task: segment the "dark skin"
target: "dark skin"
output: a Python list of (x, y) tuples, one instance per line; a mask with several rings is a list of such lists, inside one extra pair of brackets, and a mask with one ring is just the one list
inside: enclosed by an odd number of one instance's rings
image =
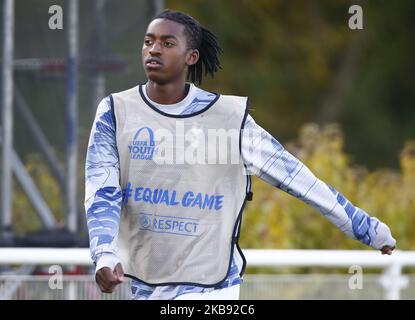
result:
[[(151, 100), (161, 104), (173, 104), (182, 100), (186, 94), (185, 85), (188, 68), (188, 66), (195, 64), (199, 58), (199, 50), (189, 48), (184, 26), (176, 22), (165, 19), (155, 19), (149, 25), (144, 38), (142, 53), (142, 61), (145, 72), (148, 79), (147, 87), (147, 94)], [(154, 59), (159, 64), (148, 63)]]
[[(189, 66), (197, 63), (199, 56), (199, 50), (189, 48), (184, 26), (176, 22), (165, 19), (155, 19), (149, 24), (144, 38), (142, 50), (142, 61), (145, 72), (148, 79), (147, 86), (147, 94), (150, 99), (160, 104), (173, 104), (183, 100), (186, 95), (186, 91), (185, 87), (187, 74)], [(104, 267), (97, 271), (95, 278), (101, 291), (105, 293), (112, 293), (117, 285), (124, 281), (124, 274), (122, 266), (119, 262), (112, 271), (109, 267)], [(379, 251), (383, 254), (391, 255), (395, 247), (385, 246)]]
[[(145, 72), (148, 79), (147, 86), (147, 94), (151, 100), (161, 104), (173, 104), (183, 100), (186, 95), (186, 90), (185, 88), (188, 66), (195, 64), (199, 58), (199, 51), (195, 49), (189, 49), (188, 42), (185, 33), (185, 27), (178, 23), (165, 19), (155, 19), (149, 24), (144, 38), (142, 50), (142, 61)], [(124, 281), (124, 274), (122, 266), (119, 262), (112, 271), (109, 267), (104, 267), (96, 272), (96, 281), (101, 291), (105, 293), (112, 293), (117, 285)]]
[(112, 270), (108, 267), (104, 267), (97, 271), (95, 277), (97, 283), (100, 289), (103, 293), (112, 293), (117, 285), (123, 282), (124, 282), (124, 274), (123, 269), (120, 263), (119, 263), (115, 266), (114, 270)]
[(391, 255), (393, 250), (396, 248), (394, 247), (389, 246), (385, 246), (381, 249), (381, 253), (384, 254)]

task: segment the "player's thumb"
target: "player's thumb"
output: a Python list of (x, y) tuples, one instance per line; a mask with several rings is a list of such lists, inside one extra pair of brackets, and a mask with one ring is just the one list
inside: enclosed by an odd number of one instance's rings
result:
[(119, 283), (124, 282), (124, 272), (122, 267), (121, 264), (122, 263), (118, 263), (115, 267), (114, 273), (117, 279), (118, 284)]

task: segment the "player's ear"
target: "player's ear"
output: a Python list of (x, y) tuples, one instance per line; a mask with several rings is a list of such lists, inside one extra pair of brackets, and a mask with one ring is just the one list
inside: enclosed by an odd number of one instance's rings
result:
[(187, 54), (186, 59), (186, 64), (189, 66), (196, 64), (199, 59), (199, 51), (196, 49), (190, 49)]

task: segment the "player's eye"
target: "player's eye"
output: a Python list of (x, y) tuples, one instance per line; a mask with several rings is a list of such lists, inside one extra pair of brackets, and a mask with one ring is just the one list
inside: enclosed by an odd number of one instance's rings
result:
[(171, 47), (175, 45), (174, 44), (173, 42), (166, 41), (164, 45), (167, 47)]
[(148, 39), (145, 39), (144, 42), (145, 45), (148, 46), (152, 44), (152, 40)]

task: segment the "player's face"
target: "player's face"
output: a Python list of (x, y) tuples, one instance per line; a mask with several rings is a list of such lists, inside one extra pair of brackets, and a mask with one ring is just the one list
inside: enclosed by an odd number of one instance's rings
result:
[(185, 27), (177, 22), (165, 19), (155, 19), (148, 26), (144, 39), (142, 51), (142, 61), (145, 72), (148, 79), (160, 84), (164, 84), (178, 80), (184, 81), (187, 73), (187, 66), (196, 62), (194, 51), (198, 50), (188, 49), (187, 39), (184, 33)]

